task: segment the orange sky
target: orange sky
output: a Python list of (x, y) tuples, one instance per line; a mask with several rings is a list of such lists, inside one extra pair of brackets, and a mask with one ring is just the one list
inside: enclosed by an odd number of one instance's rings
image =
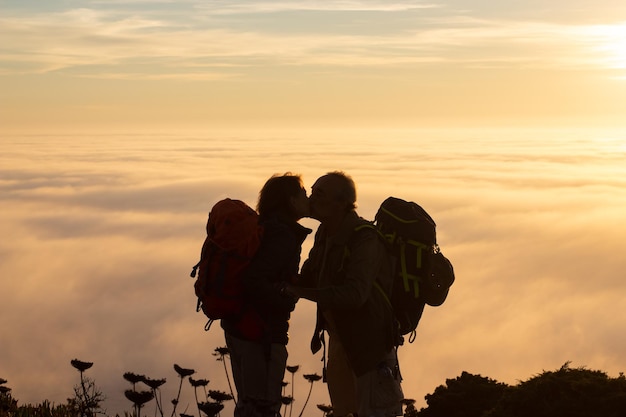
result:
[(0, 122), (5, 130), (47, 130), (55, 128), (125, 128), (269, 125), (277, 126), (366, 124), (387, 126), (514, 125), (623, 125), (626, 96), (626, 7), (616, 0), (551, 2), (548, 9), (540, 2), (485, 4), (452, 1), (444, 4), (411, 1), (387, 2), (367, 1), (222, 3), (208, 7), (201, 2), (105, 2), (73, 0), (59, 5), (25, 1), (4, 1), (0, 25), (0, 35), (5, 42), (0, 54), (0, 83), (3, 92), (0, 104)]

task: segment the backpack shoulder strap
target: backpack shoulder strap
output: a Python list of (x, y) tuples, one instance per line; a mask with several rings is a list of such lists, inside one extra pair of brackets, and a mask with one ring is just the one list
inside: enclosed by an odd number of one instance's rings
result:
[[(376, 232), (378, 237), (385, 246), (387, 250), (389, 244), (385, 237), (381, 232), (375, 225), (370, 222), (365, 222), (355, 227), (353, 231), (353, 235), (361, 230), (370, 229)], [(392, 304), (390, 299), (390, 295), (386, 293), (386, 292), (376, 279), (373, 284), (373, 285), (380, 293), (385, 301), (385, 304), (390, 308), (392, 308)], [(350, 253), (349, 245), (346, 244), (344, 247), (344, 253), (342, 262), (342, 266), (347, 258), (349, 257)]]

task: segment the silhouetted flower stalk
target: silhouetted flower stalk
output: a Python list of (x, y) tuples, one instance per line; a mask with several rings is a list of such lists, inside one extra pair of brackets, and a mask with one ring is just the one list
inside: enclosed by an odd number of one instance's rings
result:
[(282, 415), (286, 415), (285, 412), (286, 413), (287, 406), (289, 406), (294, 402), (294, 398), (290, 396), (281, 395), (281, 402), (284, 406), (284, 408), (285, 413), (282, 414)]
[(144, 404), (148, 402), (154, 398), (154, 395), (152, 391), (140, 391), (140, 392), (133, 390), (126, 390), (125, 393), (126, 398), (133, 402), (135, 410), (135, 417), (140, 417), (140, 410)]
[[(293, 400), (294, 396), (294, 377), (295, 373), (299, 370), (299, 365), (290, 366), (288, 365), (287, 364), (286, 369), (291, 375), (292, 380), (291, 385), (291, 397)], [(290, 408), (289, 415), (291, 417), (292, 413), (293, 406), (293, 402), (289, 403)]]
[(304, 411), (307, 405), (311, 395), (314, 382), (321, 380), (323, 378), (319, 375), (315, 374), (307, 374), (303, 375), (303, 377), (310, 382), (310, 389), (302, 409), (298, 417), (302, 417)]
[(156, 403), (155, 410), (155, 417), (158, 411), (162, 417), (164, 414), (162, 403), (162, 397), (161, 393), (160, 388), (166, 381), (166, 379), (158, 379), (144, 378), (143, 382), (152, 389), (152, 392)]
[(93, 362), (87, 362), (76, 359), (69, 361), (73, 367), (79, 371), (80, 375), (80, 382), (81, 392), (75, 392), (77, 395), (79, 410), (81, 417), (85, 416), (92, 413), (92, 409), (98, 405), (93, 403), (96, 399), (100, 399), (100, 395), (94, 393), (94, 398), (92, 399), (88, 392), (87, 386), (87, 382), (84, 376), (84, 372), (89, 369), (93, 366)]
[(198, 417), (201, 417), (200, 411), (201, 411), (199, 406), (200, 402), (198, 399), (197, 390), (198, 387), (202, 387), (204, 388), (205, 396), (205, 400), (208, 400), (206, 389), (207, 384), (208, 386), (209, 380), (203, 379), (196, 380), (189, 376), (189, 381), (192, 386), (194, 389), (194, 394), (196, 403), (198, 406)]
[(174, 405), (171, 416), (172, 417), (175, 415), (176, 409), (178, 405), (182, 388), (183, 381), (185, 377), (189, 377), (195, 373), (195, 370), (186, 368), (183, 368), (176, 364), (174, 364), (174, 368), (179, 376), (180, 380), (177, 397), (172, 401), (173, 406)]
[[(284, 398), (286, 397), (286, 393), (285, 392), (286, 390), (286, 386), (290, 384), (289, 383), (285, 381), (283, 381), (281, 382), (282, 390), (282, 398)], [(286, 416), (287, 404), (283, 401), (282, 400), (284, 407), (284, 412), (280, 415), (285, 416)]]
[(222, 361), (226, 376), (230, 392), (232, 397), (236, 399), (236, 397), (233, 390), (230, 379), (225, 360), (225, 357), (229, 355), (230, 351), (229, 351), (228, 347), (217, 347), (214, 351), (213, 355), (217, 357), (216, 361)]

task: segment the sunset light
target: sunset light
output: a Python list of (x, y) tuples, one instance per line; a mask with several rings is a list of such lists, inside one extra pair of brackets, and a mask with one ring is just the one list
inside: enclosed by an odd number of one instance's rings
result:
[[(620, 23), (622, 24), (595, 26), (590, 27), (585, 31), (589, 38), (597, 44), (596, 48), (599, 54), (601, 54), (600, 63), (607, 68), (612, 69), (626, 70), (626, 23)], [(624, 76), (623, 70), (621, 75)]]
[[(85, 373), (103, 388), (110, 414), (128, 411), (126, 372), (176, 382), (172, 363), (191, 368), (216, 391), (227, 387), (222, 366), (211, 353), (225, 342), (218, 322), (206, 333), (189, 276), (206, 235), (207, 210), (220, 198), (237, 198), (254, 207), (261, 186), (273, 173), (301, 173), (308, 194), (317, 177), (334, 170), (345, 170), (357, 182), (359, 215), (372, 220), (381, 202), (390, 195), (422, 204), (437, 222), (437, 241), (454, 265), (456, 280), (444, 305), (426, 309), (414, 343), (399, 348), (404, 393), (419, 409), (426, 406), (426, 396), (450, 378), (469, 372), (511, 384), (566, 363), (604, 370), (614, 378), (626, 372), (626, 258), (622, 252), (626, 237), (626, 2), (622, 0), (515, 1), (333, 0), (211, 1), (195, 0), (5, 0), (0, 7), (0, 264), (0, 379), (9, 381), (12, 396), (22, 404), (67, 401), (78, 373), (68, 364), (81, 357), (94, 365)], [(310, 384), (301, 375), (321, 374), (322, 359), (309, 351), (316, 314), (314, 303), (300, 299), (290, 321), (289, 365), (300, 365), (295, 405), (300, 408)], [(311, 406), (330, 403), (325, 383), (311, 384)], [(178, 410), (194, 413), (195, 399), (183, 396)], [(314, 243), (312, 233), (302, 246), (302, 262)], [(307, 217), (301, 223), (315, 231), (320, 223)], [(222, 415), (232, 415), (232, 401)]]

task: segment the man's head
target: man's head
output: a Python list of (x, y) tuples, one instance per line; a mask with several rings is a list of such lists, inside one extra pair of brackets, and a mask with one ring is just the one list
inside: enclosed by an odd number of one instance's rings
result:
[(310, 199), (310, 216), (318, 220), (323, 223), (333, 219), (342, 219), (346, 213), (356, 208), (356, 189), (355, 184), (351, 177), (343, 172), (339, 171), (333, 171), (321, 177), (313, 184)]

